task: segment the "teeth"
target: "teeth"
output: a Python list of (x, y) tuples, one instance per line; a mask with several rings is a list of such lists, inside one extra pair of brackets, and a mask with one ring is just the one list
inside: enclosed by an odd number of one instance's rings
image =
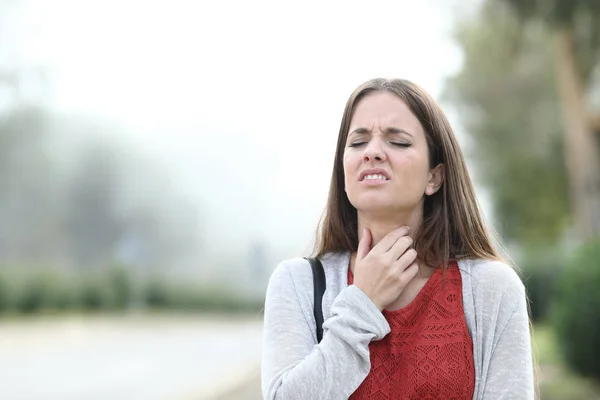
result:
[(366, 175), (364, 178), (364, 180), (387, 180), (387, 179), (384, 175), (380, 174), (377, 174), (373, 175)]

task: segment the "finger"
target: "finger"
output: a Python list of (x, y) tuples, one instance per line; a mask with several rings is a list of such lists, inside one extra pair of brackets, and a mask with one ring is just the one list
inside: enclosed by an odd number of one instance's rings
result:
[(409, 229), (407, 226), (403, 226), (390, 232), (376, 245), (372, 249), (381, 252), (387, 252), (396, 242), (400, 238), (407, 235), (409, 233)]
[(412, 266), (413, 263), (416, 263), (417, 253), (415, 249), (408, 249), (399, 257), (395, 264), (400, 270), (400, 271), (404, 271)]
[(405, 282), (409, 282), (416, 276), (419, 271), (419, 262), (415, 261), (409, 265), (402, 273), (402, 278)]
[(368, 228), (364, 228), (362, 237), (359, 242), (357, 252), (357, 261), (364, 259), (371, 249), (372, 236), (370, 231)]
[(399, 259), (411, 246), (413, 244), (413, 240), (410, 236), (406, 235), (399, 238), (393, 245), (388, 252), (392, 260), (395, 261)]

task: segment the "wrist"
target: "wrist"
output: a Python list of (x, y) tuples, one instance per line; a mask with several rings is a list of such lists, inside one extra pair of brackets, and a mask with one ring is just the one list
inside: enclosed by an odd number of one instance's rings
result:
[(376, 297), (370, 293), (370, 291), (363, 289), (360, 284), (353, 283), (353, 287), (354, 286), (362, 291), (377, 308), (381, 313), (385, 307)]

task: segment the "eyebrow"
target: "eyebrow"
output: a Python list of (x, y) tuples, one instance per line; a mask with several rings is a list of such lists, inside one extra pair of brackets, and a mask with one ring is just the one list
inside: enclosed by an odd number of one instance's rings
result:
[[(384, 133), (391, 134), (402, 134), (402, 133), (406, 134), (410, 136), (414, 136), (412, 134), (405, 130), (400, 128), (393, 127), (389, 127), (387, 128), (386, 128)], [(360, 127), (353, 130), (353, 131), (349, 133), (349, 137), (352, 134), (367, 134), (372, 132), (368, 130), (369, 129), (362, 127)]]

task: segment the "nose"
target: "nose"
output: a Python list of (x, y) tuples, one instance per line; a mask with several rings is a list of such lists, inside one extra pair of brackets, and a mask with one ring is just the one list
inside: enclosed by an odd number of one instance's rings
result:
[(374, 138), (366, 145), (363, 155), (363, 162), (376, 161), (385, 161), (386, 157), (380, 142), (378, 138)]

